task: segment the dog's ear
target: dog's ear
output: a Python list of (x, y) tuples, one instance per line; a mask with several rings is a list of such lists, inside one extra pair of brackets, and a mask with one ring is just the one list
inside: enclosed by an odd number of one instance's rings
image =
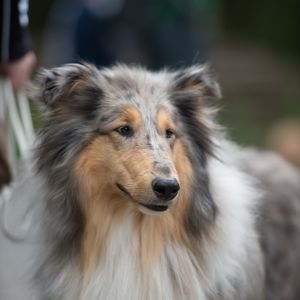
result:
[(45, 107), (51, 109), (69, 102), (72, 94), (80, 89), (89, 88), (100, 89), (97, 84), (99, 73), (95, 67), (87, 64), (67, 64), (61, 67), (55, 68), (49, 70), (43, 69), (39, 72), (29, 88), (29, 95), (32, 99), (40, 102)]
[(197, 66), (190, 67), (179, 71), (175, 73), (173, 85), (173, 90), (180, 92), (185, 92), (197, 95), (201, 98), (217, 98), (217, 99), (221, 98), (221, 91), (219, 86), (217, 82), (212, 74), (208, 65), (195, 65)]

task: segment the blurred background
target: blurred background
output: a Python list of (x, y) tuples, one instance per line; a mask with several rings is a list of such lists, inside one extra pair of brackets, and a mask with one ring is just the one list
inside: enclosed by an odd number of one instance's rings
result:
[(300, 165), (300, 0), (254, 0), (250, 1), (230, 0), (93, 0), (86, 1), (71, 0), (30, 0), (30, 28), (34, 46), (40, 66), (50, 67), (73, 61), (84, 60), (103, 66), (108, 66), (117, 61), (142, 64), (152, 69), (157, 69), (167, 66), (175, 68), (198, 62), (211, 62), (223, 90), (222, 111), (219, 119), (228, 129), (229, 135), (240, 144), (276, 149), (287, 157), (294, 163)]

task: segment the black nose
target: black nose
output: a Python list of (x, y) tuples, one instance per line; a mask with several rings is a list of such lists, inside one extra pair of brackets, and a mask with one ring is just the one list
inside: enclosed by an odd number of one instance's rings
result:
[(177, 194), (180, 188), (178, 181), (174, 178), (169, 179), (157, 178), (152, 181), (152, 187), (155, 194), (160, 200), (169, 201), (173, 199)]

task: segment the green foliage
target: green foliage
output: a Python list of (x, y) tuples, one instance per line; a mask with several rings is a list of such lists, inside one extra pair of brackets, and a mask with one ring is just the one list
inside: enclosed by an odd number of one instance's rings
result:
[(230, 0), (223, 0), (223, 21), (225, 26), (229, 32), (234, 32), (249, 35), (247, 36), (261, 41), (277, 50), (291, 55), (300, 56), (300, 1), (296, 0), (254, 0), (250, 1)]

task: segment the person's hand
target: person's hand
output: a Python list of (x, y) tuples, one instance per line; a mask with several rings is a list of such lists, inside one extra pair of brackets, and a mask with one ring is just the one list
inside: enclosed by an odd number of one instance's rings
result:
[(7, 63), (1, 63), (0, 66), (0, 73), (5, 76), (9, 77), (12, 83), (13, 89), (17, 92), (23, 89), (30, 78), (33, 69), (36, 63), (36, 59), (35, 54), (31, 51), (29, 52), (19, 59), (15, 61)]

